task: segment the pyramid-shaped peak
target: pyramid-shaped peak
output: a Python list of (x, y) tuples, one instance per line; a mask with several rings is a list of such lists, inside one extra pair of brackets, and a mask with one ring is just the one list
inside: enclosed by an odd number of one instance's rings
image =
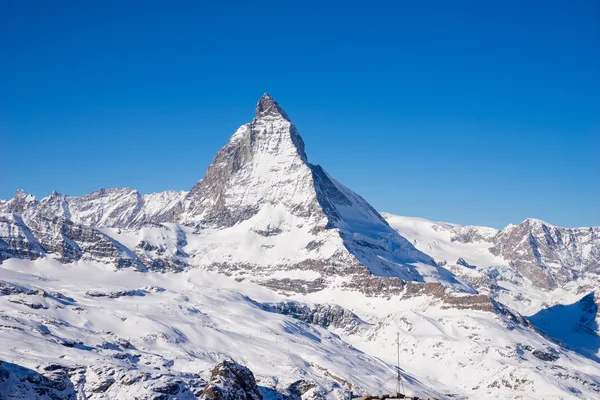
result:
[(286, 113), (279, 105), (269, 93), (265, 93), (259, 100), (256, 106), (256, 118), (259, 118), (269, 116), (280, 117), (285, 119), (289, 121), (290, 119)]

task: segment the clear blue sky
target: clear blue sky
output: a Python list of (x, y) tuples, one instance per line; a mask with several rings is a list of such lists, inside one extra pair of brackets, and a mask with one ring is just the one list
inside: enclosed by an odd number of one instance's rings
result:
[(254, 105), (263, 92), (270, 92), (290, 115), (306, 142), (309, 159), (370, 201), (378, 210), (461, 223), (501, 227), (533, 216), (563, 226), (600, 225), (600, 1), (478, 1), (302, 2), (273, 1), (207, 2), (202, 1), (146, 2), (5, 0), (0, 5), (0, 198), (11, 198), (19, 187), (42, 198), (53, 190), (77, 196), (100, 188), (128, 186), (146, 193), (170, 189), (187, 190), (202, 176), (216, 152), (239, 126), (253, 118)]

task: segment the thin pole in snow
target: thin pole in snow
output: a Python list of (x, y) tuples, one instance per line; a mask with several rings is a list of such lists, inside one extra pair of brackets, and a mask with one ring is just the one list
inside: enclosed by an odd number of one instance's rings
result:
[(400, 368), (399, 364), (400, 364), (399, 345), (399, 332), (397, 332), (397, 388), (396, 393), (400, 393), (400, 387), (401, 379)]

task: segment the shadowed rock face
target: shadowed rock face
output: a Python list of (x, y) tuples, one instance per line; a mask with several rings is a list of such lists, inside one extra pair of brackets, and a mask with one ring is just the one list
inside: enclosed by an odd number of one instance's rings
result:
[(46, 399), (52, 399), (77, 400), (77, 393), (69, 377), (68, 368), (60, 366), (56, 368), (51, 367), (47, 369), (45, 374), (14, 364), (0, 361), (0, 398), (20, 400), (31, 399), (39, 400)]
[(226, 360), (217, 365), (212, 371), (210, 381), (201, 394), (200, 399), (209, 400), (264, 400), (260, 393), (253, 374), (249, 369), (233, 361)]
[(596, 361), (600, 361), (596, 354), (600, 349), (600, 329), (598, 323), (599, 318), (598, 313), (598, 302), (595, 292), (591, 292), (574, 303), (566, 305), (556, 305), (542, 310), (527, 319), (539, 329), (557, 339), (567, 347), (584, 355)]

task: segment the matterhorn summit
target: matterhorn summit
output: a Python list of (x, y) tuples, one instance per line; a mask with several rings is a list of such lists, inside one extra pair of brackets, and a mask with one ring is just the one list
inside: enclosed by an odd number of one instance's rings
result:
[[(265, 272), (270, 276), (273, 268), (294, 271), (296, 275), (313, 276), (317, 279), (297, 281), (305, 290), (319, 289), (323, 284), (324, 275), (349, 275), (366, 266), (370, 273), (380, 276), (392, 276), (411, 281), (439, 281), (450, 285), (459, 284), (451, 275), (437, 267), (430, 257), (416, 249), (388, 225), (386, 221), (362, 198), (333, 179), (319, 166), (309, 164), (303, 140), (287, 114), (270, 95), (265, 94), (256, 105), (256, 116), (251, 122), (241, 126), (216, 156), (203, 179), (194, 186), (187, 196), (185, 209), (178, 222), (196, 228), (200, 237), (231, 241), (224, 251), (228, 252), (227, 261), (238, 264), (236, 271), (250, 270), (253, 277)], [(212, 263), (220, 269), (227, 269), (220, 259), (212, 259)], [(210, 248), (219, 245), (211, 242)], [(278, 285), (271, 279), (271, 284)]]

